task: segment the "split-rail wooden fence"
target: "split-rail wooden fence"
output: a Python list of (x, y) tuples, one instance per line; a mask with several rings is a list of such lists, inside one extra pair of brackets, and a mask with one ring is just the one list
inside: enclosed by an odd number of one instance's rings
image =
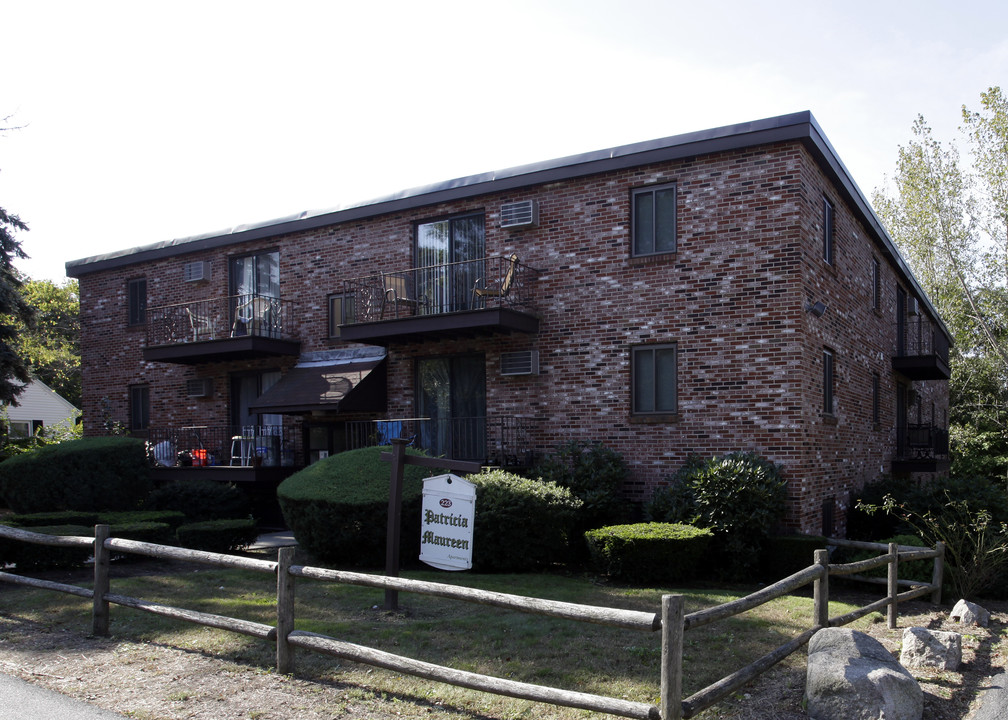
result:
[[(939, 603), (945, 550), (940, 542), (934, 549), (833, 540), (828, 543), (884, 552), (879, 556), (850, 564), (830, 564), (826, 549), (815, 551), (813, 564), (773, 584), (731, 602), (685, 614), (683, 595), (666, 594), (656, 612), (648, 612), (568, 603), (403, 578), (344, 571), (294, 564), (294, 548), (280, 548), (277, 561), (199, 551), (111, 537), (107, 525), (98, 525), (93, 538), (48, 535), (0, 525), (0, 537), (51, 546), (92, 546), (94, 551), (94, 589), (1, 572), (0, 581), (61, 592), (93, 600), (93, 634), (103, 636), (109, 635), (110, 605), (118, 605), (276, 642), (276, 669), (282, 673), (293, 673), (295, 648), (301, 648), (410, 675), (485, 692), (645, 720), (675, 720), (689, 718), (716, 703), (805, 645), (819, 628), (845, 625), (871, 612), (885, 608), (890, 629), (896, 627), (898, 603), (930, 595), (932, 602)], [(661, 634), (660, 701), (657, 705), (520, 682), (453, 669), (295, 629), (295, 582), (299, 578), (423, 594), (518, 611)], [(262, 572), (276, 577), (276, 626), (164, 605), (110, 592), (109, 565), (112, 552)], [(812, 583), (813, 587), (813, 614), (808, 629), (758, 660), (686, 698), (682, 698), (683, 635), (686, 631), (745, 612)], [(842, 616), (828, 617), (829, 576), (850, 575), (887, 565), (886, 597)], [(925, 584), (897, 579), (900, 562), (934, 558), (933, 582)]]

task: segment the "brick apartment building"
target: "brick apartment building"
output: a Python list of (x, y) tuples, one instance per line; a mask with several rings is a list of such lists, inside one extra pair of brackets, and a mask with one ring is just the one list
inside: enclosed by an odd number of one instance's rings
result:
[[(85, 433), (102, 434), (114, 422), (149, 440), (165, 473), (197, 472), (271, 489), (287, 473), (329, 454), (403, 434), (436, 454), (519, 467), (569, 439), (601, 441), (622, 453), (633, 471), (626, 496), (641, 501), (690, 455), (753, 449), (783, 466), (790, 488), (789, 526), (811, 532), (843, 532), (849, 491), (886, 473), (938, 473), (947, 469), (948, 331), (811, 114), (803, 112), (453, 180), (338, 210), (299, 216), (67, 262), (67, 275), (80, 279)], [(183, 450), (197, 467), (172, 468)]]

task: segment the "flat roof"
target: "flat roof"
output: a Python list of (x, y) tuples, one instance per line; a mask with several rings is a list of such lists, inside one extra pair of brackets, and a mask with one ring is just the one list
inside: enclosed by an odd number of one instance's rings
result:
[(344, 207), (312, 211), (183, 238), (179, 238), (66, 262), (66, 275), (79, 278), (87, 274), (229, 245), (338, 224), (449, 201), (667, 161), (785, 141), (800, 141), (807, 148), (875, 237), (883, 253), (897, 268), (948, 334), (947, 329), (866, 198), (842, 162), (809, 110), (774, 117), (683, 134), (478, 174), (405, 190), (386, 196)]

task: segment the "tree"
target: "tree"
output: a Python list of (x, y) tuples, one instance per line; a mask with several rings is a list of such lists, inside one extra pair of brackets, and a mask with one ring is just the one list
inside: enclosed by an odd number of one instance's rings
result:
[(31, 373), (47, 384), (72, 404), (79, 407), (81, 398), (79, 285), (76, 280), (68, 280), (62, 284), (57, 284), (50, 280), (27, 280), (23, 287), (23, 296), (27, 304), (33, 308), (36, 316), (34, 327), (24, 327), (19, 334), (15, 347), (18, 353), (25, 361)]
[(32, 377), (26, 363), (16, 350), (15, 343), (20, 328), (34, 326), (34, 312), (22, 297), (23, 281), (12, 263), (15, 258), (22, 259), (26, 256), (14, 234), (18, 231), (28, 231), (27, 225), (18, 218), (0, 207), (0, 403), (17, 405), (17, 398)]
[(1004, 422), (1008, 415), (1008, 222), (1008, 104), (998, 87), (981, 94), (982, 111), (974, 112), (962, 107), (963, 128), (974, 170), (964, 171), (957, 147), (936, 140), (922, 115), (914, 122), (912, 142), (900, 147), (894, 180), (895, 196), (877, 189), (873, 197), (875, 208), (953, 334), (950, 429), (956, 451), (957, 472), (985, 472), (1004, 476), (1008, 470), (1008, 438)]

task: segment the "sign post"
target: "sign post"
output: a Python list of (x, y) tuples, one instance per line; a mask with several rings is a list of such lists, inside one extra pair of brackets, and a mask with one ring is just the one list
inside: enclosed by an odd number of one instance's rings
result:
[[(400, 564), (401, 511), (402, 505), (402, 487), (405, 465), (417, 465), (456, 471), (466, 473), (478, 473), (482, 467), (479, 463), (426, 457), (415, 455), (406, 455), (405, 451), (408, 441), (402, 438), (393, 438), (391, 453), (381, 453), (381, 460), (391, 462), (386, 555), (386, 576), (398, 577)], [(386, 590), (384, 610), (398, 610), (398, 590)]]

